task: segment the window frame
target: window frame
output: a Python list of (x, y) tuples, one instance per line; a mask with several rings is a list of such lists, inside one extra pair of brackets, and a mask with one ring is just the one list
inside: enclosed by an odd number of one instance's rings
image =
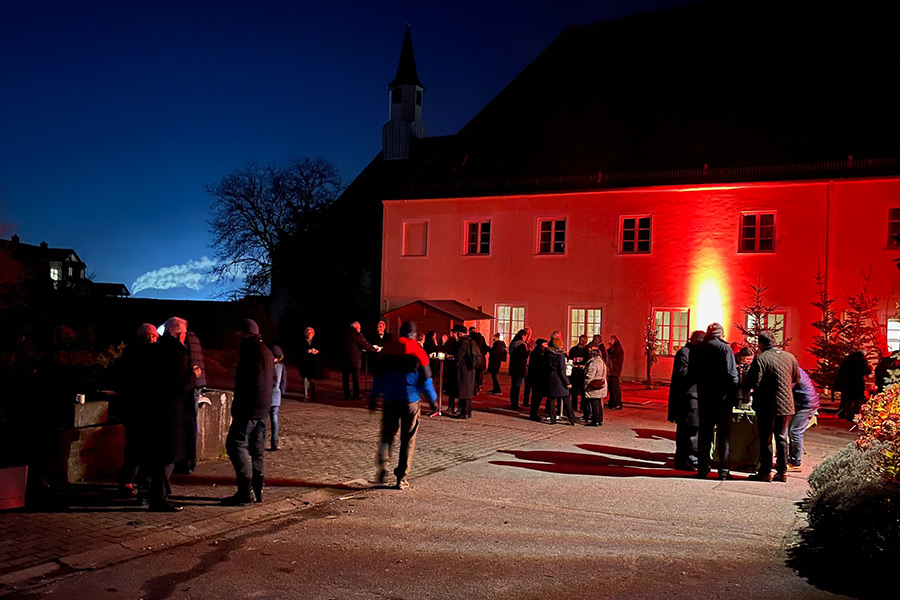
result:
[[(657, 338), (659, 345), (657, 351), (657, 356), (669, 357), (674, 356), (681, 347), (688, 341), (691, 331), (691, 309), (688, 307), (652, 307), (651, 312), (657, 332)], [(686, 320), (684, 324), (674, 325), (672, 316), (677, 313), (682, 313), (686, 314)], [(668, 324), (660, 323), (657, 317), (660, 313), (665, 313), (669, 315), (669, 320)], [(663, 338), (660, 331), (660, 327), (667, 327), (669, 331), (669, 338)], [(683, 330), (683, 338), (677, 338), (675, 333), (676, 327), (679, 331)], [(661, 348), (662, 343), (664, 339), (666, 343), (665, 349)]]
[[(776, 332), (776, 346), (780, 348), (784, 346), (784, 338), (786, 333), (788, 320), (787, 310), (774, 310), (769, 313), (770, 320), (767, 324), (767, 330), (773, 316), (782, 318), (781, 330)], [(754, 315), (745, 314), (744, 325), (747, 330), (751, 330), (752, 328), (751, 317)], [(749, 336), (748, 341), (753, 337), (755, 336)], [(753, 343), (756, 343), (754, 339)]]
[[(599, 305), (583, 304), (575, 304), (567, 306), (567, 338), (568, 344), (566, 351), (577, 344), (579, 335), (587, 335), (589, 343), (595, 334), (602, 334), (603, 316), (603, 307)], [(579, 322), (584, 326), (576, 336), (575, 332), (576, 322), (573, 313), (576, 311), (583, 311), (584, 320)], [(599, 321), (589, 321), (588, 311), (599, 311)], [(598, 326), (596, 330), (589, 329), (589, 325), (597, 324)]]
[[(415, 220), (402, 221), (401, 228), (401, 252), (400, 256), (403, 258), (420, 258), (428, 256), (429, 246), (429, 241), (430, 219), (419, 219)], [(407, 230), (407, 225), (424, 225), (425, 234), (424, 247), (424, 252), (421, 254), (406, 254)]]
[[(568, 230), (567, 217), (538, 217), (536, 220), (536, 237), (535, 254), (541, 256), (563, 256), (567, 254), (568, 248), (567, 239), (568, 241)], [(541, 234), (542, 230), (541, 224), (546, 222), (551, 223), (550, 236), (550, 251), (545, 252), (541, 250), (542, 244)], [(554, 249), (557, 243), (556, 239), (557, 229), (557, 223), (563, 222), (563, 228), (562, 251), (555, 251)]]
[[(617, 238), (617, 254), (624, 255), (647, 255), (652, 254), (653, 244), (652, 240), (653, 236), (653, 215), (650, 213), (642, 214), (628, 214), (619, 216), (619, 230)], [(646, 228), (648, 232), (647, 246), (647, 250), (639, 250), (638, 246), (641, 241), (639, 233), (643, 228), (640, 227), (640, 219), (649, 219), (649, 226)], [(625, 240), (625, 234), (626, 230), (625, 223), (625, 219), (634, 219), (635, 225), (633, 229), (627, 229), (634, 232), (634, 238), (631, 240)], [(634, 244), (633, 250), (627, 250), (624, 248), (626, 241)]]
[[(757, 210), (755, 211), (741, 211), (738, 226), (738, 246), (737, 250), (738, 254), (773, 254), (776, 252), (777, 238), (777, 211), (773, 210)], [(760, 231), (763, 226), (761, 223), (761, 217), (765, 215), (772, 215), (772, 236), (771, 238), (772, 246), (770, 250), (764, 250), (760, 249), (760, 244), (763, 239), (770, 239), (761, 237)], [(750, 227), (744, 224), (745, 217), (752, 215), (756, 217), (756, 222), (754, 226), (754, 249), (750, 250), (744, 250), (744, 247), (744, 229)]]
[[(887, 224), (887, 240), (885, 248), (891, 250), (900, 250), (900, 207), (894, 208), (888, 207)], [(891, 232), (892, 224), (897, 224), (896, 230), (895, 234)], [(898, 218), (892, 220), (891, 214), (895, 210)]]
[[(517, 332), (525, 327), (525, 319), (527, 311), (527, 306), (525, 302), (499, 302), (494, 304), (495, 328), (494, 333), (500, 333), (504, 342), (509, 345)], [(510, 316), (505, 321), (501, 320), (500, 313), (503, 307), (510, 308)], [(521, 309), (521, 325), (517, 327), (514, 324), (519, 322), (519, 319), (514, 318), (514, 310)], [(506, 339), (503, 337), (506, 327), (512, 328), (508, 331)]]
[[(891, 352), (900, 350), (900, 319), (887, 318), (885, 326), (885, 337), (888, 347)], [(891, 324), (896, 324), (892, 331)], [(897, 334), (892, 338), (891, 333)]]
[[(492, 219), (488, 218), (477, 218), (473, 219), (467, 219), (464, 221), (463, 244), (463, 256), (490, 256), (492, 248), (492, 236), (493, 232)], [(470, 252), (469, 230), (472, 225), (478, 225), (478, 238), (476, 242), (479, 251), (475, 252)], [(483, 243), (481, 239), (483, 232), (483, 227), (486, 223), (488, 227), (487, 252), (481, 252), (480, 248)]]

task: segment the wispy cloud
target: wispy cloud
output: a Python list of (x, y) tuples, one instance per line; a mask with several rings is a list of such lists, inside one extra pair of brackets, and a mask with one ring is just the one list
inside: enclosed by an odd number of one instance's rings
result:
[(197, 260), (190, 260), (183, 264), (170, 266), (147, 272), (138, 277), (132, 285), (132, 295), (147, 289), (156, 289), (161, 290), (184, 287), (197, 291), (212, 282), (212, 269), (216, 264), (214, 260), (205, 256)]

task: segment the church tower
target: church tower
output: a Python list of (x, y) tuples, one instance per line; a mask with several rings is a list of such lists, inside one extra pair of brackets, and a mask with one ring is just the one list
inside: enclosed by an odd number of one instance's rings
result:
[(390, 96), (390, 119), (383, 127), (383, 160), (400, 160), (409, 158), (411, 145), (418, 139), (424, 138), (426, 134), (422, 121), (422, 100), (424, 87), (418, 79), (409, 26), (407, 29), (395, 78), (388, 85)]

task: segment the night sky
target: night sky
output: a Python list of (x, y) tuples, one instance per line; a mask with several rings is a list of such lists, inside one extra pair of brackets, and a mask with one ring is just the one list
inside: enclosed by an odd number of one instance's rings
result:
[(388, 82), (394, 77), (406, 25), (410, 22), (419, 76), (426, 87), (422, 118), (430, 136), (456, 133), (567, 27), (679, 4), (686, 0), (651, 0), (483, 2), (341, 2), (192, 0), (188, 2), (0, 0), (0, 238), (18, 234), (23, 242), (74, 248), (96, 281), (125, 283), (137, 296), (206, 299), (220, 291), (206, 277), (213, 256), (208, 229), (211, 199), (203, 188), (249, 162), (281, 164), (293, 157), (320, 155), (334, 163), (348, 184), (381, 149), (381, 128), (388, 118)]

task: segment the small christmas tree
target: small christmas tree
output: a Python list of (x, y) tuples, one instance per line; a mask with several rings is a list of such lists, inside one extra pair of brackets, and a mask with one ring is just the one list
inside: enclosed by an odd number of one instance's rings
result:
[(826, 277), (819, 270), (815, 277), (819, 289), (818, 296), (818, 301), (811, 303), (821, 311), (821, 318), (811, 324), (819, 333), (814, 337), (812, 347), (807, 350), (817, 358), (817, 367), (808, 374), (820, 388), (830, 389), (833, 397), (834, 392), (833, 388), (836, 375), (841, 362), (848, 354), (847, 349), (842, 340), (844, 326), (833, 308), (836, 298), (828, 296), (826, 285)]
[(645, 341), (646, 371), (646, 389), (656, 389), (656, 385), (653, 381), (651, 370), (653, 365), (657, 362), (658, 358), (659, 334), (655, 320), (651, 314), (647, 320), (644, 331)]
[(781, 306), (777, 304), (766, 305), (763, 300), (763, 296), (768, 287), (761, 284), (761, 274), (756, 285), (750, 284), (752, 295), (751, 304), (744, 306), (741, 310), (747, 317), (748, 328), (741, 324), (735, 322), (735, 327), (740, 331), (755, 354), (759, 352), (757, 339), (759, 334), (764, 331), (769, 331), (775, 334), (776, 339), (781, 339), (779, 346), (786, 347), (791, 338), (784, 336), (784, 322), (770, 317)]
[(848, 307), (843, 320), (844, 326), (841, 333), (841, 340), (844, 346), (845, 356), (856, 350), (862, 350), (870, 360), (878, 360), (887, 349), (885, 332), (881, 325), (877, 307), (878, 299), (869, 292), (868, 285), (872, 274), (861, 271), (862, 287), (858, 293), (852, 296), (845, 296)]

